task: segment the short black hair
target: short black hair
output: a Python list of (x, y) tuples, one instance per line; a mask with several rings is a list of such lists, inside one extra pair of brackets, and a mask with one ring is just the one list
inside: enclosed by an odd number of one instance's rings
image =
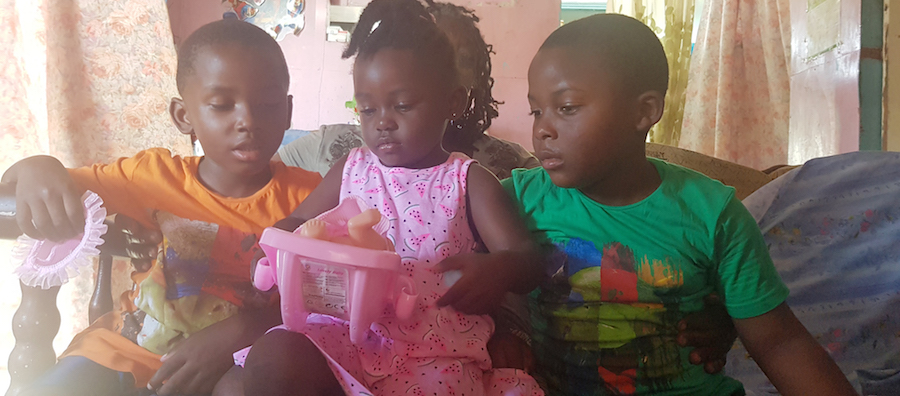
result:
[(358, 57), (371, 57), (381, 50), (386, 49), (410, 50), (418, 61), (432, 73), (441, 77), (442, 82), (454, 85), (459, 83), (455, 52), (445, 33), (438, 28), (432, 16), (418, 0), (373, 0), (365, 7), (351, 35), (350, 42), (341, 56), (346, 59), (358, 54)]
[(183, 42), (178, 50), (176, 78), (176, 84), (180, 94), (182, 93), (188, 78), (194, 74), (194, 63), (199, 52), (207, 47), (226, 44), (235, 44), (259, 51), (263, 54), (273, 56), (278, 60), (280, 72), (284, 76), (286, 87), (289, 83), (289, 71), (282, 50), (274, 38), (260, 28), (247, 22), (234, 19), (225, 19), (209, 23), (196, 30)]
[[(466, 109), (459, 119), (451, 122), (451, 127), (455, 127), (455, 140), (465, 146), (469, 146), (476, 140), (482, 136), (491, 125), (493, 119), (499, 116), (498, 107), (501, 103), (493, 98), (492, 91), (494, 80), (491, 76), (492, 69), (491, 56), (494, 52), (492, 46), (486, 43), (477, 25), (480, 20), (473, 10), (455, 4), (426, 0), (427, 10), (433, 16), (439, 28), (443, 27), (446, 34), (455, 36), (460, 40), (456, 53), (458, 63), (472, 69), (474, 76), (473, 86), (467, 88), (471, 89)], [(460, 58), (463, 47), (468, 57)]]
[(668, 86), (668, 63), (662, 44), (654, 32), (643, 23), (633, 18), (618, 14), (598, 14), (571, 22), (557, 29), (546, 39), (541, 48), (559, 48), (569, 50), (581, 57), (590, 57), (586, 61), (597, 62), (609, 72), (614, 79), (621, 82), (628, 93), (638, 95), (650, 91), (658, 91), (665, 96)]

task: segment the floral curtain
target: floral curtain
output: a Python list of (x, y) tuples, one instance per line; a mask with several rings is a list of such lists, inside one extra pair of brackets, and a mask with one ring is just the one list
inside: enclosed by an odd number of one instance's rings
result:
[[(177, 94), (174, 82), (176, 60), (165, 0), (0, 0), (0, 130), (0, 174), (22, 157), (39, 154), (51, 154), (68, 166), (81, 166), (134, 154), (139, 150), (151, 147), (167, 147), (180, 154), (190, 154), (190, 139), (173, 128), (167, 110), (169, 99)], [(89, 270), (63, 287), (58, 299), (63, 321), (54, 345), (58, 352), (71, 340), (72, 335), (87, 324), (87, 305), (92, 289), (93, 277)], [(0, 240), (0, 267), (5, 275), (0, 280), (0, 356), (8, 356), (13, 344), (10, 322), (18, 303), (19, 290), (9, 257), (12, 242)], [(0, 389), (6, 389), (10, 377), (0, 373)], [(5, 371), (5, 358), (0, 364), (0, 371)]]
[(0, 0), (0, 47), (5, 55), (0, 58), (0, 120), (3, 124), (0, 142), (0, 172), (22, 157), (42, 153), (57, 156), (68, 166), (80, 166), (135, 154), (138, 150), (151, 147), (167, 147), (183, 154), (190, 153), (190, 141), (172, 128), (167, 111), (169, 99), (177, 94), (174, 83), (176, 58), (164, 0), (104, 1), (100, 0)]
[(702, 14), (690, 72), (680, 147), (696, 151), (757, 169), (762, 169), (787, 162), (790, 101), (790, 31), (789, 0), (707, 0)]
[(685, 101), (685, 91), (688, 81), (688, 72), (690, 68), (694, 11), (694, 0), (609, 0), (607, 4), (607, 12), (625, 14), (642, 21), (657, 33), (663, 45), (669, 63), (670, 79), (666, 99), (666, 108), (661, 120), (650, 132), (648, 138), (650, 142), (676, 146), (680, 139)]

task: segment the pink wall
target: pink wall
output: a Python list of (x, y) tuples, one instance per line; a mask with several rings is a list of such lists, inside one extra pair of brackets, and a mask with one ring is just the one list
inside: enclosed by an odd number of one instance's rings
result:
[[(299, 36), (287, 36), (280, 44), (285, 54), (291, 76), (290, 92), (293, 96), (294, 106), (292, 121), (292, 129), (316, 129), (320, 124), (335, 123), (346, 123), (352, 119), (352, 113), (344, 107), (344, 102), (352, 99), (353, 91), (350, 76), (351, 62), (340, 60), (340, 53), (344, 44), (325, 41), (325, 31), (328, 2), (323, 0), (307, 0), (305, 14), (305, 28)], [(223, 13), (227, 10), (220, 0), (168, 0), (169, 13), (176, 44), (202, 25), (222, 18)]]
[[(520, 143), (531, 150), (531, 122), (527, 100), (527, 69), (531, 59), (542, 42), (559, 24), (560, 0), (451, 0), (456, 4), (472, 8), (481, 19), (480, 26), (487, 42), (494, 45), (493, 74), (495, 80), (494, 97), (506, 104), (500, 106), (500, 117), (496, 119), (489, 133), (493, 135)], [(328, 0), (306, 0), (306, 27), (299, 37), (288, 36), (280, 43), (285, 54), (291, 74), (291, 93), (294, 97), (293, 129), (316, 129), (320, 124), (343, 123), (352, 120), (352, 114), (344, 106), (345, 102), (352, 99), (353, 91), (351, 72), (352, 62), (339, 59), (345, 43), (325, 42)], [(220, 0), (168, 0), (173, 32), (177, 43), (203, 24), (220, 19), (225, 9)], [(342, 0), (341, 5), (365, 5), (368, 0)]]
[(825, 0), (839, 2), (839, 38), (837, 46), (820, 55), (814, 56), (810, 49), (812, 39), (808, 29), (807, 0), (791, 0), (791, 96), (789, 148), (789, 163), (798, 164), (812, 158), (859, 150), (860, 126), (859, 80), (861, 17), (861, 0)]
[(528, 114), (530, 110), (527, 100), (527, 71), (533, 57), (546, 37), (559, 26), (560, 0), (450, 0), (454, 3), (472, 8), (481, 19), (480, 27), (487, 43), (492, 44), (496, 53), (492, 59), (493, 63), (492, 75), (495, 79), (494, 97), (504, 103), (500, 108), (500, 117), (494, 121), (489, 133), (495, 136), (522, 144), (528, 149), (532, 149), (531, 137), (532, 121)]

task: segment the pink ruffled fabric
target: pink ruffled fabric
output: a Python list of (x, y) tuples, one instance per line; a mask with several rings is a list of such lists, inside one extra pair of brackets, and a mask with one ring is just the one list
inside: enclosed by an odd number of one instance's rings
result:
[(91, 257), (100, 254), (98, 247), (103, 243), (102, 235), (106, 233), (107, 227), (104, 222), (107, 212), (102, 206), (102, 199), (96, 194), (88, 190), (83, 197), (85, 216), (84, 232), (77, 237), (63, 242), (58, 243), (46, 240), (38, 240), (24, 235), (19, 237), (13, 252), (14, 259), (23, 261), (15, 271), (24, 285), (45, 289), (60, 286), (80, 273), (81, 268), (91, 265)]

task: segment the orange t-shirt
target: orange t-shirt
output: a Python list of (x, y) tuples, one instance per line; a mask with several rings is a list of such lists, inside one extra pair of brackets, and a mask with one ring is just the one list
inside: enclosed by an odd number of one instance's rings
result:
[[(239, 198), (224, 197), (210, 191), (197, 179), (197, 170), (202, 157), (174, 157), (166, 149), (150, 149), (139, 153), (133, 157), (120, 159), (110, 164), (102, 164), (69, 170), (78, 187), (93, 191), (101, 197), (109, 213), (121, 213), (137, 220), (148, 227), (161, 228), (165, 239), (163, 248), (168, 267), (167, 280), (178, 285), (171, 285), (166, 297), (173, 299), (196, 292), (196, 287), (238, 305), (242, 305), (233, 288), (249, 286), (249, 264), (254, 254), (255, 243), (263, 229), (288, 216), (322, 180), (318, 174), (276, 163), (272, 164), (272, 178), (268, 184), (249, 197)], [(198, 264), (199, 260), (208, 261), (208, 266)], [(197, 284), (201, 275), (204, 279), (202, 285)]]
[[(250, 262), (257, 248), (258, 237), (265, 228), (286, 217), (305, 199), (322, 179), (318, 174), (272, 162), (272, 177), (268, 184), (249, 197), (239, 198), (224, 197), (208, 190), (196, 176), (201, 157), (178, 157), (163, 149), (150, 149), (112, 163), (74, 169), (68, 171), (79, 187), (95, 192), (102, 198), (109, 213), (120, 213), (136, 219), (146, 226), (162, 230), (164, 239), (159, 258), (164, 268), (154, 267), (149, 276), (156, 276), (164, 289), (164, 299), (171, 300), (207, 293), (240, 307), (250, 285)], [(134, 373), (138, 387), (145, 383), (159, 366), (158, 357), (134, 343), (136, 335), (123, 326), (120, 312), (111, 312), (76, 337), (64, 355), (85, 356), (109, 368)], [(190, 329), (179, 329), (190, 334)]]
[(68, 170), (77, 185), (82, 188), (94, 191), (103, 199), (104, 205), (110, 213), (121, 213), (140, 221), (147, 226), (156, 227), (152, 216), (155, 211), (165, 211), (179, 217), (227, 226), (241, 231), (258, 232), (289, 215), (322, 180), (318, 174), (296, 168), (288, 167), (281, 163), (272, 163), (272, 178), (267, 185), (251, 196), (243, 198), (230, 198), (217, 195), (203, 186), (197, 176), (197, 169), (202, 157), (173, 157), (169, 150), (156, 148), (143, 151), (130, 158), (122, 158), (110, 164), (102, 164)]

